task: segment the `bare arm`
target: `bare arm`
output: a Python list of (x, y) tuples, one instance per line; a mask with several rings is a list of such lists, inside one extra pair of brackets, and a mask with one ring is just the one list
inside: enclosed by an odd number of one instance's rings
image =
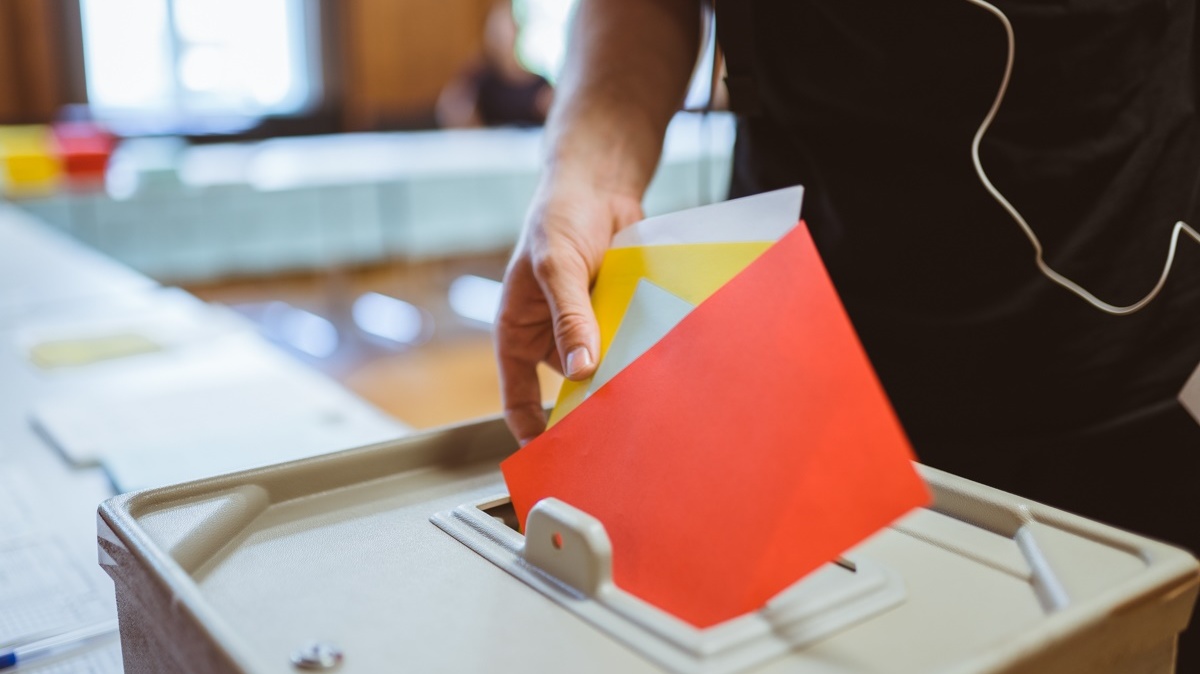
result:
[(547, 128), (547, 169), (554, 174), (584, 174), (601, 187), (640, 198), (658, 162), (665, 127), (682, 103), (699, 48), (700, 8), (699, 0), (581, 0), (571, 32), (569, 53)]
[(614, 232), (642, 218), (641, 199), (657, 165), (667, 124), (682, 103), (699, 48), (701, 0), (581, 0), (572, 28), (568, 58), (547, 123), (544, 171), (521, 240), (507, 270), (496, 338), (506, 417), (510, 429), (522, 444), (543, 431), (545, 425), (536, 373), (537, 362), (546, 361), (572, 379), (583, 379), (594, 373), (599, 347), (599, 333), (589, 299), (589, 288)]

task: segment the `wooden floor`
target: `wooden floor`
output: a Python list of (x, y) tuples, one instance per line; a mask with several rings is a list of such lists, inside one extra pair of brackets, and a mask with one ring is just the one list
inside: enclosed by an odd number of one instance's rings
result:
[[(327, 356), (318, 358), (279, 342), (294, 356), (328, 374), (387, 413), (417, 428), (426, 428), (497, 413), (501, 410), (498, 376), (493, 354), (491, 326), (460, 317), (451, 310), (447, 298), (451, 281), (467, 274), (498, 280), (502, 277), (506, 257), (497, 255), (417, 264), (393, 263), (374, 267), (259, 279), (230, 280), (215, 284), (186, 288), (201, 299), (230, 306), (255, 320), (270, 303), (281, 302), (331, 320), (338, 333), (337, 349)], [(415, 346), (406, 346), (374, 338), (356, 325), (351, 311), (356, 298), (371, 291), (403, 300), (423, 309), (433, 326), (428, 341)], [(541, 372), (543, 395), (548, 402), (556, 396), (562, 378), (544, 366)]]

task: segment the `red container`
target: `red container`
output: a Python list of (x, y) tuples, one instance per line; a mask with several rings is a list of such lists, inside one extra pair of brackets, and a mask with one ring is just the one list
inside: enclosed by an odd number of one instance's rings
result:
[(116, 139), (114, 135), (99, 125), (88, 122), (61, 122), (53, 126), (56, 148), (60, 158), (64, 174), (68, 181), (89, 183), (103, 180), (108, 163), (116, 144)]

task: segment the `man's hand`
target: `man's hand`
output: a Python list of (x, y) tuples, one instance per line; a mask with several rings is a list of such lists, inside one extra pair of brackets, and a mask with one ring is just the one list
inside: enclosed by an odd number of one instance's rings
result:
[(532, 207), (523, 236), (506, 271), (502, 303), (497, 322), (497, 346), (506, 422), (522, 446), (545, 429), (545, 418), (536, 368), (543, 360), (571, 380), (585, 379), (595, 371), (599, 352), (599, 333), (588, 293), (614, 232), (642, 218), (640, 202), (635, 196), (618, 194), (594, 187), (586, 181), (550, 180), (543, 183)]
[(699, 48), (701, 0), (579, 0), (571, 30), (570, 47), (545, 132), (546, 155), (543, 178), (515, 254), (507, 270), (496, 336), (506, 422), (522, 445), (544, 431), (545, 421), (536, 372), (536, 365), (543, 360), (572, 380), (585, 379), (594, 372), (598, 359), (599, 333), (588, 293), (614, 232), (642, 218), (640, 202), (657, 165), (667, 124), (682, 103)]

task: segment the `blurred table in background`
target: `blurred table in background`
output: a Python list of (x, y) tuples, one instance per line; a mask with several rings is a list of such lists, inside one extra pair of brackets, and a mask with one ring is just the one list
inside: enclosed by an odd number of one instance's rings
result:
[[(258, 276), (281, 271), (312, 270), (392, 260), (415, 261), (501, 251), (514, 244), (540, 172), (541, 129), (487, 129), (359, 134), (275, 139), (257, 143), (184, 146), (176, 139), (128, 140), (117, 152), (110, 167), (106, 190), (21, 199), (19, 206), (78, 239), (152, 277), (173, 282), (204, 282), (231, 276)], [(644, 202), (648, 216), (722, 200), (727, 189), (734, 131), (732, 116), (716, 113), (708, 116), (680, 113), (668, 129), (662, 161)]]

